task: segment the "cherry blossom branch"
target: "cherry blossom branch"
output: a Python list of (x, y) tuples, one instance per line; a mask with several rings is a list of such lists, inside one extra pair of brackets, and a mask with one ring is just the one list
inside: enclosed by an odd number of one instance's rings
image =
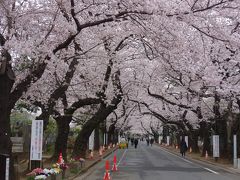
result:
[(197, 112), (194, 110), (191, 109), (193, 108), (191, 107), (183, 104), (179, 104), (171, 101), (158, 94), (154, 94), (150, 92), (150, 87), (148, 87), (147, 91), (148, 89), (148, 94), (151, 96), (155, 98), (160, 99), (172, 105), (177, 105), (177, 106), (182, 108), (189, 109), (193, 111), (193, 112)]
[(191, 9), (193, 11), (191, 12), (176, 13), (172, 14), (166, 14), (167, 17), (170, 17), (182, 15), (187, 15), (193, 13), (197, 13), (205, 11), (210, 10), (216, 7), (224, 4), (230, 2), (234, 1), (232, 0), (222, 0), (219, 2), (214, 4), (213, 3), (210, 7), (208, 3), (207, 6), (205, 8), (199, 9), (194, 10), (194, 7), (198, 1), (199, 0), (195, 0), (195, 1)]
[(143, 130), (147, 132), (147, 134), (154, 136), (154, 134), (147, 130), (144, 126), (142, 122), (143, 121), (140, 122), (142, 129), (143, 127)]
[(229, 40), (222, 39), (215, 36), (209, 34), (202, 30), (198, 27), (194, 25), (190, 25), (201, 33), (213, 39), (214, 39), (224, 42), (229, 42)]
[(74, 114), (75, 111), (81, 107), (88, 105), (97, 104), (103, 103), (102, 102), (102, 100), (98, 98), (87, 98), (83, 99), (80, 99), (73, 103), (69, 108), (65, 109), (65, 115), (70, 115)]

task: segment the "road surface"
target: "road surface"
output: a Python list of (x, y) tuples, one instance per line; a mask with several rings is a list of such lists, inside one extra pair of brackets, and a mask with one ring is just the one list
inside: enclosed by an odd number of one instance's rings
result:
[[(113, 156), (116, 153), (118, 162), (118, 172), (111, 172), (111, 180), (240, 180), (240, 174), (222, 169), (211, 165), (193, 162), (187, 158), (183, 158), (168, 152), (161, 148), (157, 146), (147, 146), (143, 142), (139, 144), (138, 149), (134, 149), (131, 145), (127, 150), (122, 149), (118, 150), (108, 157), (109, 161), (111, 161), (112, 166)], [(102, 180), (104, 175), (105, 159), (87, 172), (86, 174), (75, 179), (76, 180)]]

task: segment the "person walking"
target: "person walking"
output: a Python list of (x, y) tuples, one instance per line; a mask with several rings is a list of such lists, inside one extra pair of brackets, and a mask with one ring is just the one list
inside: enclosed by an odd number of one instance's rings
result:
[(150, 140), (151, 147), (153, 145), (154, 141), (154, 139), (152, 137)]
[(149, 139), (146, 139), (147, 145), (148, 147), (149, 145)]
[(137, 147), (138, 143), (138, 139), (136, 139), (134, 140), (135, 150)]
[(180, 143), (180, 152), (183, 157), (185, 157), (185, 154), (188, 148), (186, 143), (184, 139), (185, 138), (183, 138)]

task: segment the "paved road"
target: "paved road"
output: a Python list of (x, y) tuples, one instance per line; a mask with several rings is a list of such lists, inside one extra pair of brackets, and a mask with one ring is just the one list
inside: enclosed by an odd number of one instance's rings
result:
[[(114, 153), (117, 155), (119, 172), (112, 172), (111, 175), (112, 180), (240, 180), (240, 174), (235, 173), (216, 167), (209, 165), (192, 162), (187, 158), (184, 158), (170, 153), (156, 146), (148, 147), (145, 143), (141, 143), (137, 149), (130, 147), (126, 150), (118, 150)], [(104, 160), (88, 172), (82, 176), (75, 180), (102, 180), (104, 173)], [(112, 161), (113, 157), (113, 154), (107, 158)]]

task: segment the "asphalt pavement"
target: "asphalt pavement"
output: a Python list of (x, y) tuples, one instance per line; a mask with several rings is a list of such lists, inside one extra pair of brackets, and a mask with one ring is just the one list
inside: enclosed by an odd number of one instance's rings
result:
[(129, 149), (119, 149), (113, 153), (94, 167), (90, 169), (87, 173), (75, 179), (76, 180), (103, 180), (105, 169), (105, 161), (109, 159), (111, 167), (113, 163), (113, 159), (114, 153), (117, 157), (118, 163), (118, 172), (110, 172), (111, 180), (240, 180), (240, 174), (236, 172), (232, 172), (228, 170), (218, 167), (189, 160), (186, 156), (185, 158), (171, 153), (163, 149), (158, 146), (147, 146), (145, 142), (141, 142), (136, 150), (133, 146), (129, 146)]

